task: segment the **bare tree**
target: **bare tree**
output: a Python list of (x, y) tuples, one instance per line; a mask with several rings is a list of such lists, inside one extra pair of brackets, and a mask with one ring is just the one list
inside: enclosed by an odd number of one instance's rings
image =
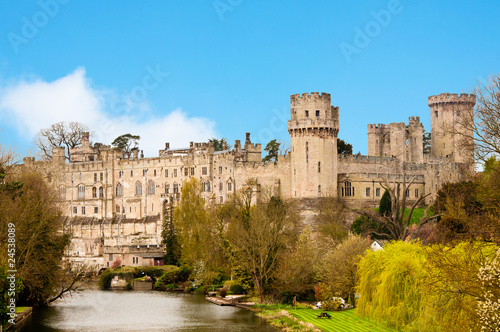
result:
[(82, 132), (88, 131), (88, 127), (82, 123), (76, 122), (71, 122), (67, 123), (63, 122), (59, 122), (52, 125), (48, 128), (40, 130), (35, 139), (35, 143), (47, 159), (52, 159), (52, 149), (55, 147), (65, 147), (66, 151), (66, 159), (71, 160), (71, 149), (80, 146), (82, 143)]
[(463, 127), (454, 130), (448, 129), (453, 134), (458, 135), (460, 147), (476, 157), (477, 160), (484, 162), (491, 155), (500, 155), (500, 74), (490, 76), (486, 81), (479, 81), (474, 93), (476, 96), (476, 104), (475, 109), (469, 109), (461, 110), (463, 115), (460, 118), (459, 126)]
[[(430, 194), (422, 195), (413, 203), (405, 220), (404, 215), (407, 204), (406, 192), (414, 182), (415, 178), (413, 178), (407, 185), (406, 180), (406, 175), (403, 173), (403, 182), (394, 180), (392, 186), (387, 179), (379, 184), (389, 193), (391, 200), (391, 214), (381, 215), (375, 211), (370, 209), (364, 210), (355, 210), (356, 213), (367, 217), (379, 224), (386, 227), (388, 231), (387, 233), (374, 233), (380, 236), (386, 236), (390, 239), (395, 240), (404, 240), (408, 237), (410, 227), (411, 217), (415, 208)], [(412, 235), (411, 239), (417, 238), (422, 227), (429, 222), (434, 220), (442, 214), (428, 215), (429, 208), (426, 208), (423, 216)]]

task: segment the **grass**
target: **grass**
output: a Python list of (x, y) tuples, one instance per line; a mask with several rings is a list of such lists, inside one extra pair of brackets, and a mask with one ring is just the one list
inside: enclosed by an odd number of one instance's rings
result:
[[(410, 222), (410, 226), (414, 224), (418, 224), (418, 223), (423, 216), (424, 216), (424, 212), (426, 208), (415, 208), (412, 214), (411, 220)], [(410, 210), (410, 208), (406, 208), (405, 211), (403, 220), (406, 221), (406, 219)], [(433, 213), (430, 209), (428, 212), (428, 215), (433, 215)], [(373, 209), (378, 212), (379, 209), (377, 208)]]
[(20, 313), (24, 311), (30, 307), (16, 307), (15, 310), (16, 313)]
[(374, 331), (389, 332), (398, 331), (396, 330), (380, 326), (379, 325), (364, 318), (358, 317), (355, 313), (355, 309), (335, 312), (329, 312), (332, 318), (331, 319), (323, 318), (320, 319), (316, 317), (323, 311), (312, 309), (288, 309), (287, 311), (293, 316), (302, 321), (310, 323), (323, 331), (333, 331), (356, 332)]

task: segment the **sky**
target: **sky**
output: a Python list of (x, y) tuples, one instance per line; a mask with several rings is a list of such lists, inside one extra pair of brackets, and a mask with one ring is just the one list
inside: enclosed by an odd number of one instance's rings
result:
[(212, 137), (225, 138), (233, 145), (235, 139), (245, 140), (245, 133), (250, 131), (252, 141), (264, 145), (272, 139), (279, 139), (288, 146), (287, 120), (290, 116), (290, 94), (324, 91), (331, 94), (332, 104), (340, 108), (340, 137), (354, 146), (354, 152), (367, 153), (367, 125), (373, 123), (408, 122), (408, 116), (419, 116), (426, 130), (430, 130), (430, 112), (427, 102), (428, 96), (444, 93), (472, 92), (478, 81), (500, 72), (500, 2), (492, 0), (476, 1), (379, 0), (361, 1), (285, 1), (235, 0), (151, 1), (42, 0), (36, 1), (0, 0), (0, 145), (12, 145), (21, 156), (37, 154), (33, 141), (39, 131), (59, 121), (77, 121), (89, 126), (94, 142), (110, 144), (117, 136), (128, 133), (141, 136), (140, 145), (146, 157), (155, 157), (168, 141), (173, 148), (188, 146), (190, 141), (203, 142)]

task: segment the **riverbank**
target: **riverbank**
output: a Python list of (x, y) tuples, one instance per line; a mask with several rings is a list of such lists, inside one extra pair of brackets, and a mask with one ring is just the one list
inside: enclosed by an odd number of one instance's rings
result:
[(16, 307), (15, 310), (16, 316), (17, 314), (15, 321), (13, 325), (9, 325), (6, 327), (6, 331), (17, 331), (21, 329), (26, 323), (29, 318), (30, 320), (30, 317), (33, 311), (33, 307)]

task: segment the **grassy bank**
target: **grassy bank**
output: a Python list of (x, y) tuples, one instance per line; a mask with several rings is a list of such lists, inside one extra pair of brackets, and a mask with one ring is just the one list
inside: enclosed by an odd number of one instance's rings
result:
[(380, 326), (378, 324), (357, 316), (355, 310), (350, 310), (329, 312), (331, 316), (331, 319), (316, 317), (323, 311), (312, 309), (308, 306), (298, 304), (297, 310), (289, 305), (256, 305), (254, 310), (258, 311), (258, 315), (266, 319), (271, 325), (286, 331), (299, 331), (308, 332), (325, 331), (370, 332), (396, 332), (396, 330), (391, 329)]

